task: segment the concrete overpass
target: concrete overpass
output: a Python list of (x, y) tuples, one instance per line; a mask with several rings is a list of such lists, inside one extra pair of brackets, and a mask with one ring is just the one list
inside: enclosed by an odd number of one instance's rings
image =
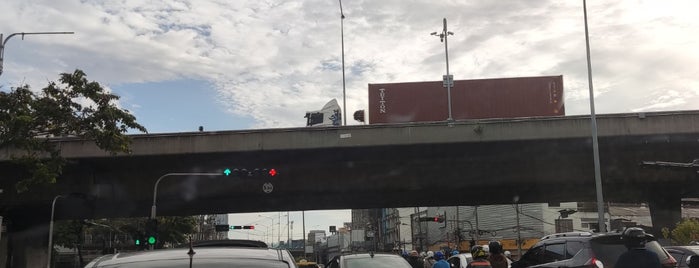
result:
[[(505, 119), (469, 121), (357, 126), (322, 128), (301, 128), (133, 135), (133, 154), (112, 156), (100, 150), (90, 141), (69, 138), (55, 140), (70, 163), (56, 185), (21, 194), (13, 192), (15, 170), (7, 163), (9, 151), (0, 151), (1, 188), (6, 190), (0, 196), (1, 212), (17, 221), (48, 221), (50, 200), (57, 194), (80, 192), (94, 196), (88, 203), (72, 200), (59, 201), (57, 218), (85, 218), (147, 216), (150, 210), (154, 182), (161, 175), (172, 172), (222, 172), (224, 168), (276, 168), (280, 175), (271, 179), (218, 177), (214, 178), (190, 177), (168, 178), (160, 184), (158, 198), (158, 215), (180, 215), (264, 211), (383, 207), (494, 204), (512, 203), (516, 196), (521, 202), (594, 201), (595, 194), (589, 116), (569, 116), (565, 117)], [(605, 201), (632, 202), (649, 202), (657, 215), (663, 210), (668, 221), (678, 218), (679, 198), (699, 196), (699, 183), (694, 169), (644, 168), (638, 164), (642, 161), (690, 162), (699, 156), (699, 111), (634, 114), (599, 115), (598, 120)], [(273, 183), (274, 189), (270, 194), (262, 191), (264, 183)]]

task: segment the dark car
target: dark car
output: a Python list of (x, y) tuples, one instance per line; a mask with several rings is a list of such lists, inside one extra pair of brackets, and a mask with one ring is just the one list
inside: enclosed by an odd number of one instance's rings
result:
[(405, 259), (400, 256), (391, 254), (384, 254), (365, 253), (361, 254), (355, 254), (336, 256), (325, 266), (329, 268), (369, 268), (367, 267), (376, 268), (411, 268), (410, 264)]
[(688, 267), (687, 263), (687, 259), (691, 256), (695, 255), (699, 255), (699, 246), (667, 246), (669, 247), (664, 247), (667, 252), (678, 262), (677, 268), (686, 268)]
[(285, 250), (263, 248), (247, 247), (207, 247), (195, 247), (191, 248), (194, 254), (190, 254), (190, 248), (180, 248), (160, 250), (123, 253), (102, 256), (94, 260), (84, 267), (89, 268), (106, 268), (129, 267), (137, 268), (146, 267), (171, 267), (175, 268), (182, 267), (228, 267), (273, 268), (296, 268), (295, 262), (289, 252)]
[[(628, 250), (622, 240), (621, 233), (605, 233), (571, 232), (548, 235), (544, 237), (523, 255), (521, 259), (513, 263), (511, 268), (536, 267), (614, 267), (620, 255)], [(676, 267), (677, 262), (668, 252), (664, 250), (652, 235), (646, 235), (647, 241), (645, 248), (657, 254), (663, 267), (670, 268)]]

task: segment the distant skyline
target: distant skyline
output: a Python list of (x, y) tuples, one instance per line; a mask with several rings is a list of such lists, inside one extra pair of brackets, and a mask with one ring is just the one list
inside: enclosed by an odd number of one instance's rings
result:
[[(317, 0), (219, 1), (194, 0), (152, 1), (44, 0), (0, 0), (0, 33), (56, 31), (74, 31), (72, 35), (14, 37), (6, 45), (3, 73), (0, 77), (0, 91), (27, 83), (37, 90), (58, 79), (58, 73), (82, 69), (90, 80), (98, 81), (121, 97), (117, 104), (132, 112), (151, 133), (196, 131), (200, 125), (207, 131), (291, 127), (305, 127), (304, 112), (319, 109), (332, 98), (342, 102), (340, 15), (338, 2)], [(504, 77), (563, 75), (567, 115), (589, 114), (589, 106), (582, 1), (525, 1), (517, 0), (481, 1), (443, 1), (357, 0), (344, 2), (347, 115), (367, 107), (367, 84), (378, 83), (440, 80), (445, 71), (443, 43), (429, 33), (442, 30), (442, 19), (446, 18), (454, 35), (449, 37), (450, 72), (455, 80)], [(610, 113), (699, 109), (699, 22), (696, 18), (699, 2), (692, 0), (662, 1), (628, 0), (601, 0), (588, 2), (591, 51), (597, 113)], [(339, 225), (350, 219), (348, 210), (330, 212), (307, 221), (307, 225)], [(235, 214), (232, 218), (250, 222), (257, 215)], [(300, 223), (300, 213), (293, 213), (293, 220)], [(347, 124), (360, 124), (348, 117)]]

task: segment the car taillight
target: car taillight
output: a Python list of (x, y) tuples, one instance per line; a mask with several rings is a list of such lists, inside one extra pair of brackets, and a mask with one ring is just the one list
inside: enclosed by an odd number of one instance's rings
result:
[(585, 266), (587, 267), (594, 268), (604, 268), (604, 264), (599, 260), (594, 257), (593, 257), (587, 262), (586, 262)]
[(667, 256), (670, 257), (666, 259), (661, 262), (662, 267), (667, 268), (673, 268), (677, 267), (677, 261), (670, 255)]

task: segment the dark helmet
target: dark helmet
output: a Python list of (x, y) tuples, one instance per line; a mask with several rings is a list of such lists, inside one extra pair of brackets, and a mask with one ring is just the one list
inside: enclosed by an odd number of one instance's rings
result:
[(445, 257), (444, 253), (440, 251), (436, 251), (434, 254), (434, 259), (437, 260), (441, 260), (445, 258)]
[(475, 245), (477, 246), (473, 246), (471, 249), (472, 258), (485, 258), (487, 255), (483, 247), (479, 245)]
[(491, 241), (488, 246), (490, 254), (500, 254), (503, 252), (503, 248), (502, 244), (498, 241)]
[(631, 227), (624, 230), (622, 234), (622, 238), (627, 248), (635, 248), (644, 247), (646, 239), (646, 234), (644, 230), (640, 228), (636, 227)]

